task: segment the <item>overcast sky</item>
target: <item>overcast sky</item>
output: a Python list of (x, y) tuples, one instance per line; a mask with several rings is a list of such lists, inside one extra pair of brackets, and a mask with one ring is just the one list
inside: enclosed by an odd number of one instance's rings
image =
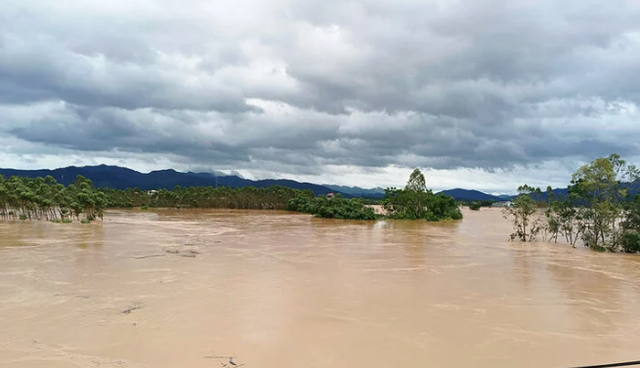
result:
[(437, 189), (459, 187), (512, 193), (519, 184), (566, 186), (571, 174), (580, 164), (614, 152), (640, 164), (640, 1), (628, 0), (360, 0), (241, 0), (227, 1), (205, 0), (4, 0), (0, 2), (0, 168), (48, 168), (101, 163), (122, 165), (142, 171), (171, 168), (186, 171), (236, 170), (249, 178), (282, 178), (365, 187), (403, 185), (413, 167), (425, 169), (428, 186)]

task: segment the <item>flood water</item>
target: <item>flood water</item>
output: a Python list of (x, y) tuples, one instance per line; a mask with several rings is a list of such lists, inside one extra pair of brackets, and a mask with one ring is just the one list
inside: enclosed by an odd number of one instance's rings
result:
[(364, 222), (335, 221), (282, 212), (214, 210), (111, 211), (102, 222), (89, 225), (36, 222), (0, 223), (0, 367), (231, 367), (229, 355), (236, 366), (252, 367), (565, 367), (640, 359), (640, 257), (596, 253), (559, 244), (522, 244), (506, 242), (511, 227), (497, 210), (467, 211), (462, 222), (436, 224), (410, 221)]

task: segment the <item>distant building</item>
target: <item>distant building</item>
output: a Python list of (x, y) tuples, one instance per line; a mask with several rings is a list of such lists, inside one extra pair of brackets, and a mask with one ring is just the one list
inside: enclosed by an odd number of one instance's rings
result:
[(151, 190), (146, 193), (151, 196), (151, 195), (155, 195), (159, 193), (158, 192), (157, 190)]
[(492, 203), (491, 207), (510, 207), (511, 205), (511, 201), (501, 201), (493, 203)]
[(333, 199), (335, 196), (335, 194), (333, 193), (329, 193), (325, 196), (329, 199)]

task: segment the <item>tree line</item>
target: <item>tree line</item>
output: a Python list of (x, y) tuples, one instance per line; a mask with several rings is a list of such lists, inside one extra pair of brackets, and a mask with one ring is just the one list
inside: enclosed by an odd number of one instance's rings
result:
[(181, 208), (219, 208), (242, 209), (287, 209), (290, 200), (294, 198), (315, 198), (311, 190), (300, 190), (277, 186), (265, 188), (245, 187), (240, 188), (220, 187), (192, 187), (186, 188), (177, 186), (171, 190), (144, 191), (138, 188), (132, 188), (124, 190), (95, 188), (91, 180), (79, 175), (67, 188), (50, 176), (35, 179), (15, 176), (7, 179), (0, 175), (0, 219), (9, 220), (49, 220), (55, 222), (71, 222), (74, 218), (86, 223), (103, 217), (105, 208), (141, 208), (158, 207)]
[(174, 208), (223, 208), (234, 209), (285, 210), (290, 200), (297, 196), (308, 198), (314, 198), (314, 193), (309, 190), (299, 190), (275, 185), (265, 188), (258, 188), (249, 186), (237, 188), (225, 187), (186, 187), (176, 186), (172, 190), (162, 189), (155, 191), (143, 191), (138, 188), (132, 188), (124, 190), (112, 189), (101, 189), (107, 198), (109, 208), (128, 208), (137, 207), (146, 208), (151, 207)]
[(449, 219), (461, 219), (462, 215), (453, 198), (442, 194), (435, 194), (427, 188), (423, 174), (417, 168), (411, 175), (405, 189), (388, 188), (382, 203), (387, 215), (377, 215), (365, 200), (356, 198), (348, 199), (340, 195), (316, 197), (312, 191), (295, 189), (279, 186), (271, 186), (266, 188), (244, 187), (237, 188), (223, 187), (185, 187), (177, 186), (170, 190), (166, 189), (144, 191), (138, 188), (120, 189), (95, 189), (91, 180), (78, 176), (71, 185), (65, 187), (50, 176), (34, 179), (19, 177), (4, 178), (0, 176), (0, 218), (14, 220), (50, 220), (56, 222), (69, 222), (74, 218), (86, 222), (101, 218), (105, 208), (211, 208), (285, 210), (307, 213), (324, 218), (371, 220), (384, 217), (390, 218), (435, 221)]
[(512, 205), (503, 210), (503, 215), (512, 222), (514, 231), (510, 236), (511, 240), (530, 242), (540, 238), (544, 241), (558, 242), (559, 238), (575, 247), (579, 244), (597, 251), (636, 253), (640, 251), (640, 195), (633, 196), (628, 192), (632, 185), (638, 183), (640, 172), (634, 165), (630, 165), (617, 154), (613, 154), (607, 157), (599, 158), (579, 168), (572, 176), (571, 183), (568, 187), (568, 195), (556, 196), (548, 186), (546, 200), (540, 200), (542, 192), (539, 188), (524, 185), (518, 188), (519, 196), (512, 201)]
[(74, 182), (66, 187), (56, 182), (53, 177), (37, 178), (12, 177), (7, 179), (0, 175), (0, 218), (7, 220), (50, 220), (56, 222), (70, 222), (74, 218), (87, 223), (103, 216), (103, 210), (107, 207), (108, 201), (105, 194), (94, 188), (92, 182), (79, 175)]

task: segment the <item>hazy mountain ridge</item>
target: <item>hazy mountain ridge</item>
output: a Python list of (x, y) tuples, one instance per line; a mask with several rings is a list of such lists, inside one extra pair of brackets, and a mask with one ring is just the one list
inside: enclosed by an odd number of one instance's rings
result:
[(327, 184), (322, 185), (339, 192), (357, 197), (383, 198), (385, 192), (384, 188), (377, 187), (368, 189), (355, 186), (346, 186)]
[(491, 195), (477, 190), (472, 190), (466, 189), (457, 188), (453, 189), (445, 190), (439, 192), (450, 196), (459, 201), (500, 201), (505, 199), (498, 196)]

